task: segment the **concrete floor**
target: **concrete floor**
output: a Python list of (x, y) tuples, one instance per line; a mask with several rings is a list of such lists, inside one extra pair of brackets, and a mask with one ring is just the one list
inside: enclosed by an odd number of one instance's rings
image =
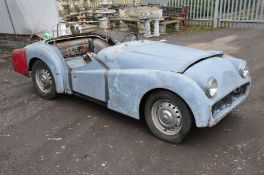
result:
[(97, 175), (110, 174), (116, 175), (137, 174), (149, 174), (154, 175), (169, 174), (182, 174), (186, 175), (201, 174), (215, 175), (219, 174), (250, 175), (264, 174), (264, 91), (264, 79), (263, 75), (264, 65), (264, 30), (221, 29), (215, 31), (173, 34), (161, 37), (167, 39), (169, 43), (173, 43), (197, 48), (222, 50), (226, 53), (242, 58), (248, 61), (252, 79), (252, 87), (251, 92), (246, 102), (230, 114), (213, 128), (194, 129), (182, 145), (174, 145), (158, 140), (150, 134), (144, 122), (135, 120), (88, 101), (72, 96), (63, 95), (52, 101), (42, 100), (33, 90), (31, 80), (13, 72), (9, 60), (5, 58), (0, 59), (0, 174), (28, 175), (35, 174), (56, 174), (60, 175), (91, 174)]

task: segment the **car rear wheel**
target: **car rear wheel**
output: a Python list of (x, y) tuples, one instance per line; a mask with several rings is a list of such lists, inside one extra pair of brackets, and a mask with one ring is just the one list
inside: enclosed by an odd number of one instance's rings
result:
[(33, 85), (35, 89), (39, 95), (40, 96), (45, 99), (53, 99), (55, 98), (57, 94), (56, 91), (56, 87), (55, 83), (54, 78), (49, 68), (46, 64), (41, 61), (37, 61), (33, 64), (32, 71), (32, 77)]
[(162, 140), (172, 143), (181, 143), (187, 135), (191, 129), (192, 123), (192, 115), (188, 107), (184, 101), (180, 97), (173, 93), (168, 91), (156, 91), (150, 95), (145, 104), (144, 112), (145, 116), (146, 122), (149, 128), (153, 135)]

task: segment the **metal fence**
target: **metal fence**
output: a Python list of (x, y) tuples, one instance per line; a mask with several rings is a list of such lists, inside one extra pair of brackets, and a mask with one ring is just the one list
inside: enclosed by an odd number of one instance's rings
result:
[(228, 26), (237, 27), (259, 27), (263, 28), (264, 26), (264, 0), (230, 0), (232, 1), (225, 0), (221, 0), (219, 7), (220, 7), (218, 16), (219, 16), (218, 26), (223, 27), (230, 27)]
[[(204, 25), (218, 27), (259, 27), (264, 28), (264, 0), (168, 0), (167, 5), (173, 7), (189, 6), (189, 23), (193, 25)], [(155, 3), (160, 2), (164, 3), (164, 0), (144, 0), (143, 3)]]

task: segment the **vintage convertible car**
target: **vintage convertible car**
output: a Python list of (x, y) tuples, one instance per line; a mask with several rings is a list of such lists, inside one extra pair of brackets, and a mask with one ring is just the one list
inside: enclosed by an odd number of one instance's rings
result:
[(58, 94), (73, 94), (81, 96), (104, 105), (108, 108), (136, 119), (144, 118), (151, 132), (157, 137), (165, 141), (176, 143), (182, 142), (191, 128), (193, 122), (199, 127), (210, 127), (216, 124), (247, 97), (251, 81), (246, 62), (218, 51), (204, 51), (165, 43), (159, 41), (137, 40), (137, 36), (129, 37), (127, 42), (117, 43), (112, 39), (102, 35), (89, 33), (84, 35), (60, 37), (49, 41), (42, 41), (31, 44), (21, 49), (13, 50), (12, 61), (15, 71), (26, 76), (32, 76), (33, 84), (38, 94), (44, 99), (53, 99)]

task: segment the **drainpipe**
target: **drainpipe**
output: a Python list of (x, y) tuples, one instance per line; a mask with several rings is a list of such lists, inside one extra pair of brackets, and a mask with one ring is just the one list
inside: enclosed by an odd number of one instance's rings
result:
[(17, 39), (17, 35), (14, 25), (10, 12), (8, 5), (6, 0), (4, 1), (7, 9), (8, 13), (12, 26), (15, 36)]

